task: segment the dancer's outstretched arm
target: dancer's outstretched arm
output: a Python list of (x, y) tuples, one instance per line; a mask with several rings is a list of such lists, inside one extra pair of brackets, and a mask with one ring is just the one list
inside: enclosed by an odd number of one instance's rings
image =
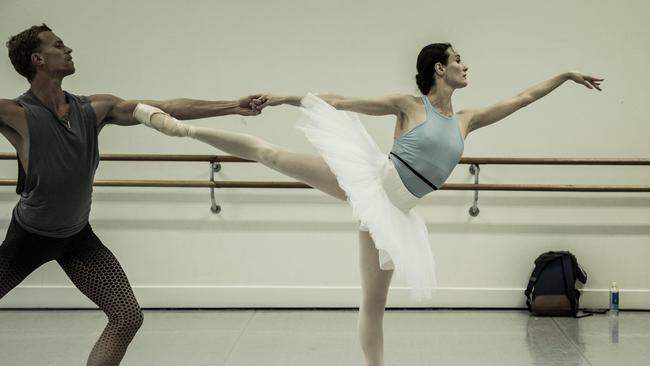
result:
[[(398, 94), (372, 98), (356, 97), (350, 97), (332, 94), (320, 94), (317, 96), (337, 109), (378, 116), (385, 115), (398, 115), (404, 111), (410, 99), (408, 95), (400, 95)], [(264, 95), (264, 102), (259, 106), (262, 108), (269, 106), (275, 106), (283, 104), (288, 104), (296, 106), (300, 106), (302, 97), (296, 96), (286, 96)]]
[(489, 107), (463, 110), (459, 112), (462, 121), (466, 123), (468, 133), (499, 121), (518, 110), (545, 96), (569, 79), (590, 89), (594, 89), (601, 90), (600, 84), (604, 79), (598, 78), (575, 72), (567, 72), (558, 75), (550, 79), (535, 85), (508, 99), (499, 102)]
[(250, 116), (259, 114), (261, 110), (257, 107), (265, 101), (260, 95), (253, 95), (230, 101), (211, 101), (188, 99), (176, 99), (165, 101), (156, 101), (148, 100), (144, 101), (130, 100), (124, 100), (118, 97), (111, 95), (94, 95), (90, 97), (91, 104), (96, 113), (98, 125), (102, 126), (108, 124), (112, 124), (124, 126), (130, 126), (139, 124), (139, 122), (133, 118), (133, 111), (138, 103), (145, 103), (160, 108), (180, 120), (185, 120), (205, 118), (232, 114), (236, 114)]

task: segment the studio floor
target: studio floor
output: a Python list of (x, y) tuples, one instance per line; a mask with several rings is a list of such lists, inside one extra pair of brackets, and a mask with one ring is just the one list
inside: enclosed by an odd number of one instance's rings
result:
[[(650, 312), (621, 312), (618, 317), (599, 315), (580, 319), (566, 318), (540, 318), (529, 316), (526, 311), (389, 310), (385, 322), (386, 365), (542, 365), (643, 366), (650, 365)], [(364, 365), (356, 333), (357, 310), (147, 310), (145, 314), (145, 321), (121, 365), (172, 365), (276, 366)], [(0, 315), (0, 364), (4, 366), (84, 365), (86, 357), (106, 322), (102, 312), (91, 310), (1, 310)]]

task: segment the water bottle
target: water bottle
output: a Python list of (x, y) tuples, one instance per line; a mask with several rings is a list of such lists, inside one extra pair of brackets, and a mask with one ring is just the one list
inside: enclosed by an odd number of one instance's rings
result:
[(619, 311), (619, 290), (616, 283), (617, 282), (613, 282), (611, 287), (610, 290), (610, 294), (609, 309), (610, 315), (612, 315), (617, 316)]

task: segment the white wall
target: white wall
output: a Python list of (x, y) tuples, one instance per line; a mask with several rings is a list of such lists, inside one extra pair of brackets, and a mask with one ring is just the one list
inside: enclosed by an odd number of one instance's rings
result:
[[(164, 99), (178, 97), (230, 99), (255, 92), (302, 94), (308, 91), (372, 96), (390, 93), (414, 93), (415, 58), (421, 47), (431, 42), (451, 41), (469, 67), (470, 86), (455, 95), (455, 109), (490, 104), (565, 70), (575, 69), (605, 77), (602, 94), (568, 82), (548, 97), (492, 127), (476, 132), (467, 140), (465, 156), (650, 158), (648, 111), (650, 49), (647, 16), (650, 6), (647, 1), (479, 1), (445, 2), (425, 1), (195, 1), (177, 2), (143, 1), (49, 1), (5, 0), (0, 3), (0, 34), (5, 39), (33, 24), (45, 22), (73, 48), (77, 74), (66, 79), (64, 88), (78, 94), (111, 93), (126, 98)], [(209, 211), (209, 192), (205, 189), (96, 188), (91, 221), (95, 230), (121, 261), (143, 307), (357, 306), (359, 293), (355, 223), (347, 206), (318, 192), (303, 190), (224, 190), (217, 193), (224, 209), (218, 216)], [(431, 195), (419, 209), (426, 219), (438, 267), (439, 290), (431, 303), (412, 303), (400, 280), (393, 283), (390, 306), (523, 307), (523, 290), (536, 255), (552, 249), (571, 250), (590, 274), (582, 305), (606, 307), (608, 286), (615, 280), (622, 289), (622, 308), (650, 308), (650, 198), (648, 194), (524, 193), (480, 193), (481, 215), (473, 219), (466, 214), (474, 193), (441, 191)], [(485, 183), (649, 184), (650, 170), (646, 167), (512, 167), (484, 166), (480, 174)], [(0, 307), (91, 307), (54, 263), (42, 267), (0, 302)], [(141, 127), (104, 129), (100, 139), (102, 153), (216, 153), (211, 148), (189, 140), (168, 138)], [(311, 151), (305, 139), (291, 126), (297, 115), (296, 109), (281, 107), (254, 118), (225, 117), (196, 122), (257, 135), (296, 150)], [(209, 164), (169, 163), (155, 164), (103, 162), (97, 178), (153, 178), (206, 179)], [(4, 56), (0, 58), (0, 97), (15, 97), (28, 88)], [(258, 165), (227, 165), (220, 175), (223, 179), (287, 179)], [(392, 118), (362, 117), (369, 131), (387, 152), (391, 146)], [(11, 187), (0, 188), (0, 225), (5, 231), (16, 198)], [(15, 178), (15, 162), (0, 162), (0, 178)], [(449, 182), (472, 182), (466, 166), (458, 167)], [(11, 152), (11, 146), (2, 139), (0, 151)]]

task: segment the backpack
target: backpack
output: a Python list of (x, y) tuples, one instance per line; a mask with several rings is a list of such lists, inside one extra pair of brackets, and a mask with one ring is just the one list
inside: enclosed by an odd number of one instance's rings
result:
[(541, 316), (571, 316), (576, 317), (579, 307), (580, 292), (575, 287), (576, 279), (585, 284), (587, 280), (587, 275), (579, 265), (574, 255), (567, 251), (550, 251), (540, 255), (534, 262), (535, 267), (531, 274), (525, 293), (528, 310), (534, 315)]

